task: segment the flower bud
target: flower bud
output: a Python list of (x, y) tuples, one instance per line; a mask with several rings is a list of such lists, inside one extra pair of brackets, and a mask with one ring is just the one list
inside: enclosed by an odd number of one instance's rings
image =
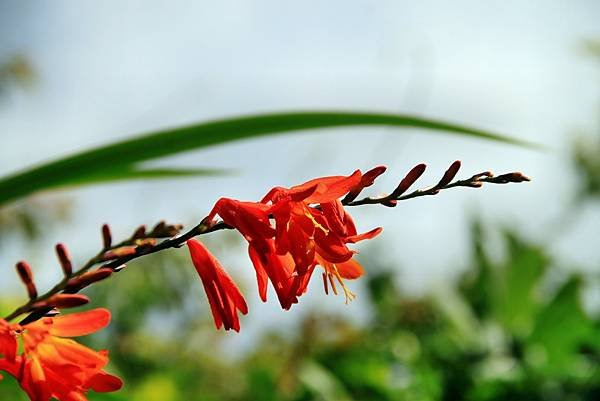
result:
[(104, 224), (102, 227), (102, 233), (103, 245), (104, 249), (109, 249), (112, 244), (112, 237), (110, 228), (108, 224)]
[(398, 197), (408, 190), (411, 185), (423, 174), (426, 168), (426, 165), (422, 163), (412, 168), (409, 172), (401, 181), (397, 187), (392, 193), (390, 197), (396, 198)]
[(57, 256), (61, 265), (63, 272), (66, 277), (70, 277), (72, 274), (72, 263), (67, 249), (65, 245), (60, 243), (55, 246)]
[(89, 303), (89, 299), (87, 296), (80, 294), (74, 294), (62, 293), (60, 294), (56, 294), (44, 301), (38, 302), (33, 305), (33, 308), (37, 309), (46, 308), (52, 308), (63, 309), (75, 307), (83, 305)]
[(36, 287), (33, 281), (33, 274), (30, 267), (28, 263), (24, 261), (19, 261), (16, 266), (16, 269), (21, 280), (25, 284), (28, 295), (30, 299), (36, 299), (38, 294)]
[(451, 164), (451, 165), (446, 171), (441, 179), (435, 187), (436, 188), (442, 188), (449, 184), (454, 178), (458, 172), (461, 166), (461, 162), (457, 160)]

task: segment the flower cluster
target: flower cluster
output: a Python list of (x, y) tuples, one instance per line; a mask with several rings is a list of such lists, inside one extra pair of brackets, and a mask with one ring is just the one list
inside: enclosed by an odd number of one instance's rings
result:
[[(322, 275), (326, 292), (331, 288), (337, 295), (339, 285), (344, 293), (347, 302), (356, 296), (345, 286), (344, 279), (354, 279), (363, 275), (363, 268), (353, 257), (356, 252), (348, 248), (348, 244), (375, 237), (383, 229), (377, 228), (359, 235), (351, 217), (344, 208), (340, 198), (345, 197), (355, 197), (364, 188), (373, 184), (376, 177), (385, 171), (385, 167), (379, 166), (363, 174), (358, 170), (349, 176), (334, 176), (318, 178), (290, 188), (277, 187), (268, 192), (260, 202), (245, 202), (228, 198), (219, 199), (203, 223), (214, 226), (217, 215), (228, 225), (239, 231), (248, 242), (248, 252), (256, 273), (259, 295), (266, 302), (268, 281), (271, 282), (282, 308), (288, 310), (306, 292), (309, 281), (317, 265), (323, 269)], [(217, 260), (199, 240), (191, 239), (187, 241), (194, 265), (203, 283), (217, 328), (240, 330), (238, 311), (246, 315), (248, 308), (239, 289)]]
[[(69, 338), (91, 334), (105, 327), (110, 322), (110, 314), (108, 310), (99, 308), (85, 312), (53, 317), (47, 317), (28, 324), (10, 324), (0, 318), (0, 369), (14, 376), (32, 401), (47, 401), (53, 398), (63, 401), (87, 401), (85, 394), (90, 390), (98, 392), (110, 392), (118, 390), (122, 387), (122, 381), (117, 377), (109, 374), (103, 370), (108, 362), (108, 351), (95, 351), (80, 344)], [(17, 352), (22, 348), (22, 354)]]
[[(91, 334), (107, 326), (111, 314), (106, 309), (56, 316), (57, 310), (81, 306), (90, 300), (79, 291), (122, 270), (133, 259), (168, 249), (178, 248), (187, 242), (193, 263), (204, 287), (217, 329), (240, 331), (239, 313), (247, 314), (248, 308), (242, 293), (218, 261), (196, 237), (223, 228), (235, 228), (248, 241), (248, 253), (255, 270), (260, 298), (266, 302), (269, 281), (272, 286), (282, 308), (288, 311), (307, 290), (309, 282), (317, 267), (321, 267), (325, 293), (343, 291), (347, 303), (356, 296), (346, 287), (345, 281), (363, 276), (364, 269), (354, 258), (355, 252), (348, 245), (377, 236), (383, 229), (377, 228), (359, 234), (352, 218), (344, 207), (372, 204), (394, 207), (400, 201), (422, 196), (434, 195), (445, 189), (457, 187), (479, 188), (485, 183), (502, 184), (529, 181), (529, 177), (517, 172), (496, 176), (487, 171), (463, 180), (453, 181), (461, 166), (460, 161), (454, 161), (435, 186), (406, 192), (425, 171), (425, 164), (416, 165), (388, 195), (357, 199), (358, 195), (387, 169), (382, 165), (363, 173), (359, 170), (348, 176), (334, 176), (318, 178), (290, 188), (274, 187), (258, 202), (248, 202), (227, 198), (220, 198), (205, 219), (191, 230), (180, 235), (181, 226), (160, 222), (149, 231), (143, 226), (138, 227), (130, 238), (113, 244), (109, 225), (102, 226), (102, 250), (78, 269), (73, 269), (73, 264), (65, 245), (57, 244), (56, 253), (64, 278), (44, 294), (38, 293), (30, 266), (24, 261), (16, 263), (16, 270), (27, 292), (29, 300), (0, 321), (0, 370), (14, 376), (32, 401), (48, 401), (52, 398), (62, 401), (85, 401), (88, 390), (107, 393), (122, 388), (122, 380), (103, 371), (108, 362), (108, 351), (94, 351), (68, 338)], [(9, 323), (26, 314), (19, 323)]]

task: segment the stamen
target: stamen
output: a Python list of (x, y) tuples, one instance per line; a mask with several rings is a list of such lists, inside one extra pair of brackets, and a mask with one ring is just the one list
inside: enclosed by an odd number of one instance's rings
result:
[(328, 276), (329, 280), (330, 283), (334, 294), (337, 295), (338, 295), (337, 289), (335, 283), (333, 279), (333, 275), (329, 273), (327, 276)]
[(351, 291), (346, 287), (344, 282), (335, 264), (332, 264), (333, 270), (333, 274), (332, 272), (330, 277), (333, 286), (333, 282), (332, 278), (334, 275), (341, 286), (344, 292), (345, 296), (345, 302), (346, 306), (350, 302), (356, 298), (356, 294)]
[(316, 228), (321, 230), (326, 235), (328, 235), (329, 231), (329, 230), (324, 227), (319, 223), (316, 220), (312, 214), (307, 210), (305, 210), (305, 216), (309, 218), (312, 222), (313, 224)]

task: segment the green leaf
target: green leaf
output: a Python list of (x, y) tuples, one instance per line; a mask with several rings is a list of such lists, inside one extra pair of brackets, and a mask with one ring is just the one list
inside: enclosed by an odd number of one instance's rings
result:
[[(136, 171), (139, 163), (183, 152), (234, 141), (301, 130), (338, 127), (361, 126), (389, 126), (419, 128), (446, 132), (530, 147), (541, 147), (520, 140), (477, 129), (450, 123), (407, 115), (355, 112), (298, 112), (291, 113), (256, 115), (220, 120), (160, 131), (85, 151), (26, 170), (0, 179), (0, 205), (42, 190), (55, 188), (74, 183), (82, 184), (98, 182), (98, 177), (103, 170)], [(103, 181), (110, 179), (124, 179), (126, 175), (108, 176)], [(137, 174), (132, 174), (131, 178), (141, 178)]]
[(506, 232), (505, 236), (509, 250), (508, 258), (498, 271), (494, 279), (493, 294), (493, 304), (495, 316), (510, 333), (519, 337), (525, 336), (531, 331), (536, 314), (539, 308), (539, 289), (542, 279), (550, 264), (549, 258), (542, 249), (526, 242), (510, 232)]
[(196, 169), (155, 168), (141, 169), (126, 168), (122, 169), (107, 170), (95, 172), (83, 177), (75, 177), (68, 181), (64, 181), (60, 186), (71, 186), (96, 184), (119, 181), (140, 180), (175, 178), (186, 178), (198, 176), (205, 176), (226, 175), (231, 173), (231, 170), (221, 169), (202, 168)]
[(318, 364), (316, 361), (306, 360), (301, 365), (298, 374), (298, 379), (309, 389), (325, 401), (351, 401), (352, 399), (341, 381), (340, 381), (329, 371), (322, 365)]
[(595, 334), (591, 321), (586, 315), (580, 302), (581, 280), (573, 277), (563, 285), (551, 302), (544, 307), (537, 316), (534, 331), (528, 340), (530, 360), (535, 367), (547, 374), (552, 374), (562, 377), (574, 374), (577, 367), (577, 362), (580, 358), (579, 347), (592, 339)]

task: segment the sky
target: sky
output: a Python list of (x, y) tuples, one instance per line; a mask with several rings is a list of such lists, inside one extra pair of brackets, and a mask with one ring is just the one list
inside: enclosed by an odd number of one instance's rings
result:
[[(413, 165), (424, 162), (430, 167), (419, 183), (424, 186), (434, 183), (453, 160), (463, 161), (462, 178), (488, 169), (498, 173), (519, 170), (534, 179), (528, 184), (449, 191), (432, 198), (409, 201), (394, 209), (367, 207), (352, 211), (363, 230), (382, 224), (386, 229), (373, 249), (386, 256), (406, 290), (418, 292), (433, 288), (458, 274), (457, 266), (467, 266), (469, 253), (468, 230), (470, 220), (481, 215), (487, 223), (517, 228), (529, 238), (550, 244), (553, 254), (566, 265), (585, 270), (600, 265), (600, 258), (591, 241), (599, 236), (600, 209), (587, 204), (574, 225), (558, 236), (550, 234), (570, 203), (575, 185), (567, 151), (576, 133), (597, 132), (600, 92), (598, 64), (583, 52), (583, 41), (600, 38), (600, 3), (596, 1), (499, 2), (319, 1), (289, 2), (284, 1), (160, 2), (156, 1), (44, 2), (1, 0), (0, 5), (0, 61), (22, 54), (29, 60), (37, 78), (29, 88), (9, 88), (0, 102), (0, 175), (79, 150), (161, 128), (251, 113), (293, 110), (357, 110), (405, 113), (457, 122), (548, 145), (550, 150), (543, 152), (420, 130), (363, 127), (302, 133), (219, 146), (158, 161), (156, 165), (233, 168), (237, 173), (228, 177), (107, 185), (52, 194), (49, 199), (69, 199), (75, 206), (70, 223), (51, 228), (48, 237), (66, 242), (80, 261), (97, 250), (98, 226), (109, 221), (117, 234), (125, 235), (142, 222), (150, 225), (162, 219), (191, 224), (203, 217), (221, 195), (255, 201), (275, 185), (292, 185), (317, 176), (345, 174), (384, 163), (389, 169), (371, 193), (389, 192)], [(1, 269), (9, 272), (14, 261), (23, 257), (44, 268), (39, 277), (50, 281), (60, 273), (51, 270), (52, 241), (33, 248), (17, 240), (2, 248)], [(273, 301), (270, 305), (251, 304), (262, 311), (246, 321), (257, 328), (273, 319), (296, 319), (277, 311)], [(223, 252), (220, 256), (235, 265), (234, 274), (252, 277), (253, 271), (243, 255)], [(353, 315), (361, 313), (360, 299), (342, 313)], [(342, 298), (325, 303), (338, 311)], [(15, 284), (2, 279), (0, 289), (12, 288)], [(308, 302), (323, 303), (320, 293)]]

